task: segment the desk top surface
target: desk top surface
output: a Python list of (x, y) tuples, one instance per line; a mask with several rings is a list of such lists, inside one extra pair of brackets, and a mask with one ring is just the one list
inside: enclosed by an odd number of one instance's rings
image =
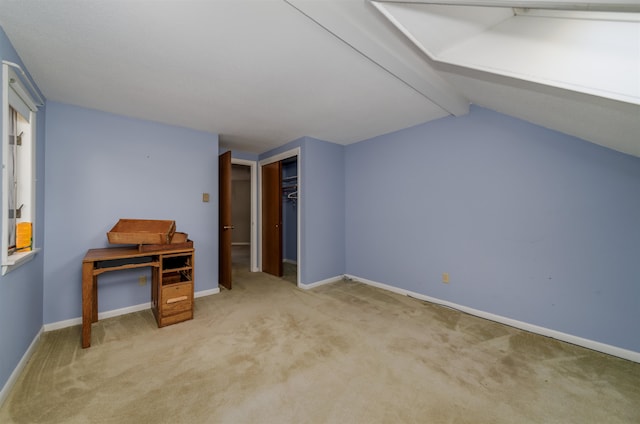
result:
[(137, 246), (124, 246), (122, 247), (114, 247), (89, 249), (83, 259), (83, 263), (127, 258), (141, 257), (145, 257), (178, 253), (183, 252), (193, 252), (195, 248), (189, 248), (171, 249), (154, 251), (140, 252)]

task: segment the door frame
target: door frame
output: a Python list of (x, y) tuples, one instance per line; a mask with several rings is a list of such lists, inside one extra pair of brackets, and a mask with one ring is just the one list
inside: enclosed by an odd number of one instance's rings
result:
[(261, 266), (258, 265), (258, 244), (259, 240), (257, 235), (259, 226), (257, 217), (258, 213), (256, 203), (258, 182), (257, 175), (257, 161), (246, 160), (242, 159), (236, 159), (232, 157), (231, 164), (247, 166), (250, 168), (250, 210), (250, 218), (251, 222), (250, 227), (250, 272), (257, 272), (261, 270)]
[[(296, 148), (274, 155), (259, 161), (260, 172), (258, 172), (258, 184), (260, 188), (258, 191), (258, 215), (259, 227), (262, 228), (262, 178), (261, 176), (262, 166), (293, 157), (297, 157), (297, 172), (298, 196), (296, 212), (297, 214), (297, 226), (296, 230), (297, 242), (297, 286), (301, 287), (301, 269), (303, 262), (301, 254), (301, 237), (302, 209), (304, 194), (300, 189), (301, 185), (301, 147)], [(259, 271), (262, 271), (262, 250), (261, 252), (262, 241), (261, 232), (256, 234), (259, 238), (256, 246), (259, 250), (257, 255)]]

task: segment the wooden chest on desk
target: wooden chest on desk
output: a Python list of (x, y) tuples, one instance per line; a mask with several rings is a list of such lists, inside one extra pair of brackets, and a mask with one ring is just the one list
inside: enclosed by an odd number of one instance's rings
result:
[(161, 254), (160, 268), (154, 268), (153, 272), (157, 273), (152, 280), (152, 310), (159, 327), (162, 327), (194, 318), (193, 317), (194, 283), (193, 279), (194, 271), (194, 249), (187, 249), (178, 252), (173, 251), (169, 254)]

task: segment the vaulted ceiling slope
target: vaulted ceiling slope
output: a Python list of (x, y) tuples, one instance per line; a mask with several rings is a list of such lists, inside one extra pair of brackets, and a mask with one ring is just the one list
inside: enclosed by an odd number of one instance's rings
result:
[[(181, 0), (123, 2), (115, 0), (85, 1), (0, 0), (0, 24), (47, 99), (99, 110), (217, 133), (224, 147), (259, 153), (305, 135), (344, 145), (450, 115), (458, 116), (466, 114), (471, 102), (627, 153), (640, 156), (640, 108), (632, 96), (609, 96), (623, 84), (640, 89), (640, 60), (640, 39), (630, 25), (625, 49), (632, 51), (630, 62), (620, 58), (620, 48), (609, 49), (592, 38), (583, 43), (580, 79), (597, 67), (605, 72), (596, 75), (596, 91), (582, 80), (573, 85), (556, 83), (558, 51), (531, 51), (531, 45), (555, 46), (563, 54), (574, 47), (558, 28), (527, 26), (526, 35), (517, 19), (552, 19), (554, 25), (567, 17), (539, 17), (509, 6), (511, 2), (496, 0), (502, 7), (483, 7), (465, 5), (444, 6), (402, 4), (396, 1), (336, 0), (225, 0), (211, 1)], [(601, 80), (610, 70), (622, 75), (614, 81)], [(498, 37), (504, 45), (497, 50), (488, 48)], [(601, 56), (589, 56), (592, 43)], [(562, 68), (565, 76), (572, 73)]]
[(631, 154), (640, 155), (640, 6), (640, 2), (628, 1), (614, 2), (487, 0), (418, 1), (407, 3), (397, 0), (382, 0), (372, 2), (410, 41), (435, 63), (443, 76), (473, 102)]

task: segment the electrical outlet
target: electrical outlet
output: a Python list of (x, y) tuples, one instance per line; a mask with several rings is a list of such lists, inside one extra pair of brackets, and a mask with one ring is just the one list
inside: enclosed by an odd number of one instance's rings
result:
[(210, 197), (209, 193), (203, 193), (202, 196), (202, 201), (205, 202), (209, 202)]
[(142, 286), (146, 285), (147, 281), (147, 277), (143, 275), (139, 277), (139, 285)]
[(449, 284), (449, 273), (445, 272), (446, 273), (442, 273), (442, 282), (446, 284)]

